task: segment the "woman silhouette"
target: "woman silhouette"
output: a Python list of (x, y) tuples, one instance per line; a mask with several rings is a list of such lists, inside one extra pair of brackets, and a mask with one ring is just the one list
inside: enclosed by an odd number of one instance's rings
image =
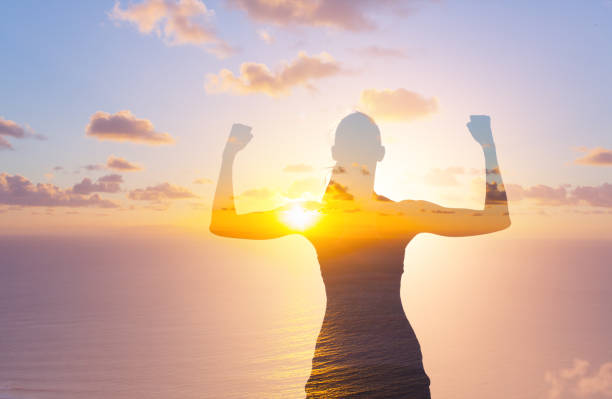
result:
[(510, 225), (506, 197), (498, 165), (488, 116), (473, 116), (467, 126), (475, 140), (483, 147), (486, 163), (486, 198), (483, 210), (447, 208), (428, 202), (410, 200), (395, 202), (374, 192), (374, 181), (377, 162), (383, 159), (385, 150), (381, 143), (379, 129), (372, 119), (362, 113), (353, 113), (342, 119), (336, 131), (332, 155), (336, 163), (321, 202), (295, 204), (272, 211), (237, 214), (234, 206), (232, 176), (232, 167), (236, 154), (247, 145), (251, 138), (250, 127), (234, 124), (224, 151), (221, 171), (214, 200), (210, 231), (220, 236), (251, 239), (269, 239), (297, 233), (307, 238), (315, 246), (327, 295), (326, 312), (316, 346), (310, 377), (305, 388), (307, 398), (430, 398), (429, 380), (423, 368), (420, 346), (403, 310), (400, 297), (400, 287), (405, 247), (416, 234), (424, 232), (447, 236), (468, 236), (489, 233), (504, 229)]

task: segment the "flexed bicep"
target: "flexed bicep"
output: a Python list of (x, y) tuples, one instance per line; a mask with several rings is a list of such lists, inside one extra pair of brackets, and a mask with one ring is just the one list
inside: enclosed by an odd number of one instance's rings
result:
[(498, 161), (492, 133), (490, 117), (485, 115), (472, 115), (467, 126), (474, 139), (482, 148), (485, 158), (486, 184), (485, 182), (486, 194), (483, 209), (446, 208), (426, 201), (409, 201), (404, 204), (417, 225), (420, 232), (425, 232), (447, 236), (467, 236), (491, 233), (507, 228), (510, 224), (510, 220), (506, 194)]
[(291, 234), (298, 233), (283, 221), (283, 210), (281, 209), (271, 211), (259, 212), (255, 212), (243, 214), (238, 214), (234, 211), (225, 209), (213, 210), (213, 218), (210, 227), (210, 231), (214, 234), (225, 237), (260, 240), (278, 238)]
[(445, 236), (454, 237), (470, 236), (490, 233), (505, 229), (509, 224), (509, 220), (506, 207), (497, 205), (487, 205), (486, 210), (480, 210), (460, 208), (448, 208), (426, 201), (403, 201), (399, 204), (402, 206), (402, 213), (406, 219), (411, 224), (414, 231), (422, 233), (428, 233)]
[(269, 239), (281, 237), (296, 232), (282, 220), (283, 210), (279, 209), (271, 211), (257, 212), (238, 214), (235, 205), (235, 199), (233, 187), (233, 166), (236, 155), (252, 140), (251, 128), (241, 124), (234, 124), (223, 152), (222, 163), (214, 199), (210, 227), (210, 231), (214, 234), (226, 237), (250, 239)]

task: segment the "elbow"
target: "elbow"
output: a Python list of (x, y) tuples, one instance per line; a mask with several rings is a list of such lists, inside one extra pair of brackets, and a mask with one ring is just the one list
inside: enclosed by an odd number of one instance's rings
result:
[(511, 221), (508, 215), (504, 215), (503, 217), (497, 216), (490, 222), (484, 230), (482, 230), (480, 234), (488, 234), (498, 232), (506, 229), (510, 227)]
[(214, 235), (221, 237), (232, 238), (240, 238), (240, 234), (237, 233), (237, 231), (229, 226), (225, 225), (221, 225), (217, 223), (211, 223), (209, 227), (209, 231)]
[(506, 214), (503, 219), (500, 223), (497, 230), (498, 231), (504, 230), (510, 227), (511, 225), (511, 220), (508, 214)]
[(237, 228), (239, 224), (237, 219), (235, 213), (224, 214), (214, 211), (211, 218), (209, 227), (209, 231), (214, 235), (222, 237), (228, 237), (232, 238), (236, 237), (237, 233)]
[(211, 223), (209, 226), (209, 231), (214, 235), (218, 235), (218, 231), (216, 227)]
[(228, 226), (221, 226), (212, 224), (209, 226), (209, 230), (213, 235), (226, 238), (248, 238), (243, 235), (240, 231), (236, 231), (236, 229), (229, 228)]
[(223, 233), (223, 231), (217, 224), (213, 223), (211, 223), (209, 227), (209, 231), (214, 235), (219, 236), (225, 236)]

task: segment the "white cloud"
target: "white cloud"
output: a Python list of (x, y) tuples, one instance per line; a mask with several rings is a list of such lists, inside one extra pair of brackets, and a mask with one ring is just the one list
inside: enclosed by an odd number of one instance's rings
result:
[(193, 198), (197, 198), (197, 196), (188, 189), (165, 182), (154, 186), (150, 186), (143, 189), (137, 189), (130, 191), (128, 197), (133, 200), (158, 202), (162, 202), (170, 200)]

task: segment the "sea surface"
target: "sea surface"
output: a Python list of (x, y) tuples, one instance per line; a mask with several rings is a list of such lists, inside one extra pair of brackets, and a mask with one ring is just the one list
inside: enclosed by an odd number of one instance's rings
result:
[[(183, 234), (150, 234), (143, 236), (117, 233), (112, 235), (0, 236), (0, 399), (78, 399), (302, 398), (325, 307), (325, 293), (313, 248), (299, 236), (267, 241), (243, 241)], [(551, 381), (546, 375), (572, 366), (574, 359), (588, 360), (593, 374), (599, 366), (612, 360), (612, 241), (589, 241), (508, 239), (491, 236), (453, 239), (420, 235), (408, 246), (402, 283), (403, 307), (420, 341), (433, 398), (479, 399), (502, 398), (552, 398)], [(568, 389), (559, 394), (558, 399), (577, 397)]]

